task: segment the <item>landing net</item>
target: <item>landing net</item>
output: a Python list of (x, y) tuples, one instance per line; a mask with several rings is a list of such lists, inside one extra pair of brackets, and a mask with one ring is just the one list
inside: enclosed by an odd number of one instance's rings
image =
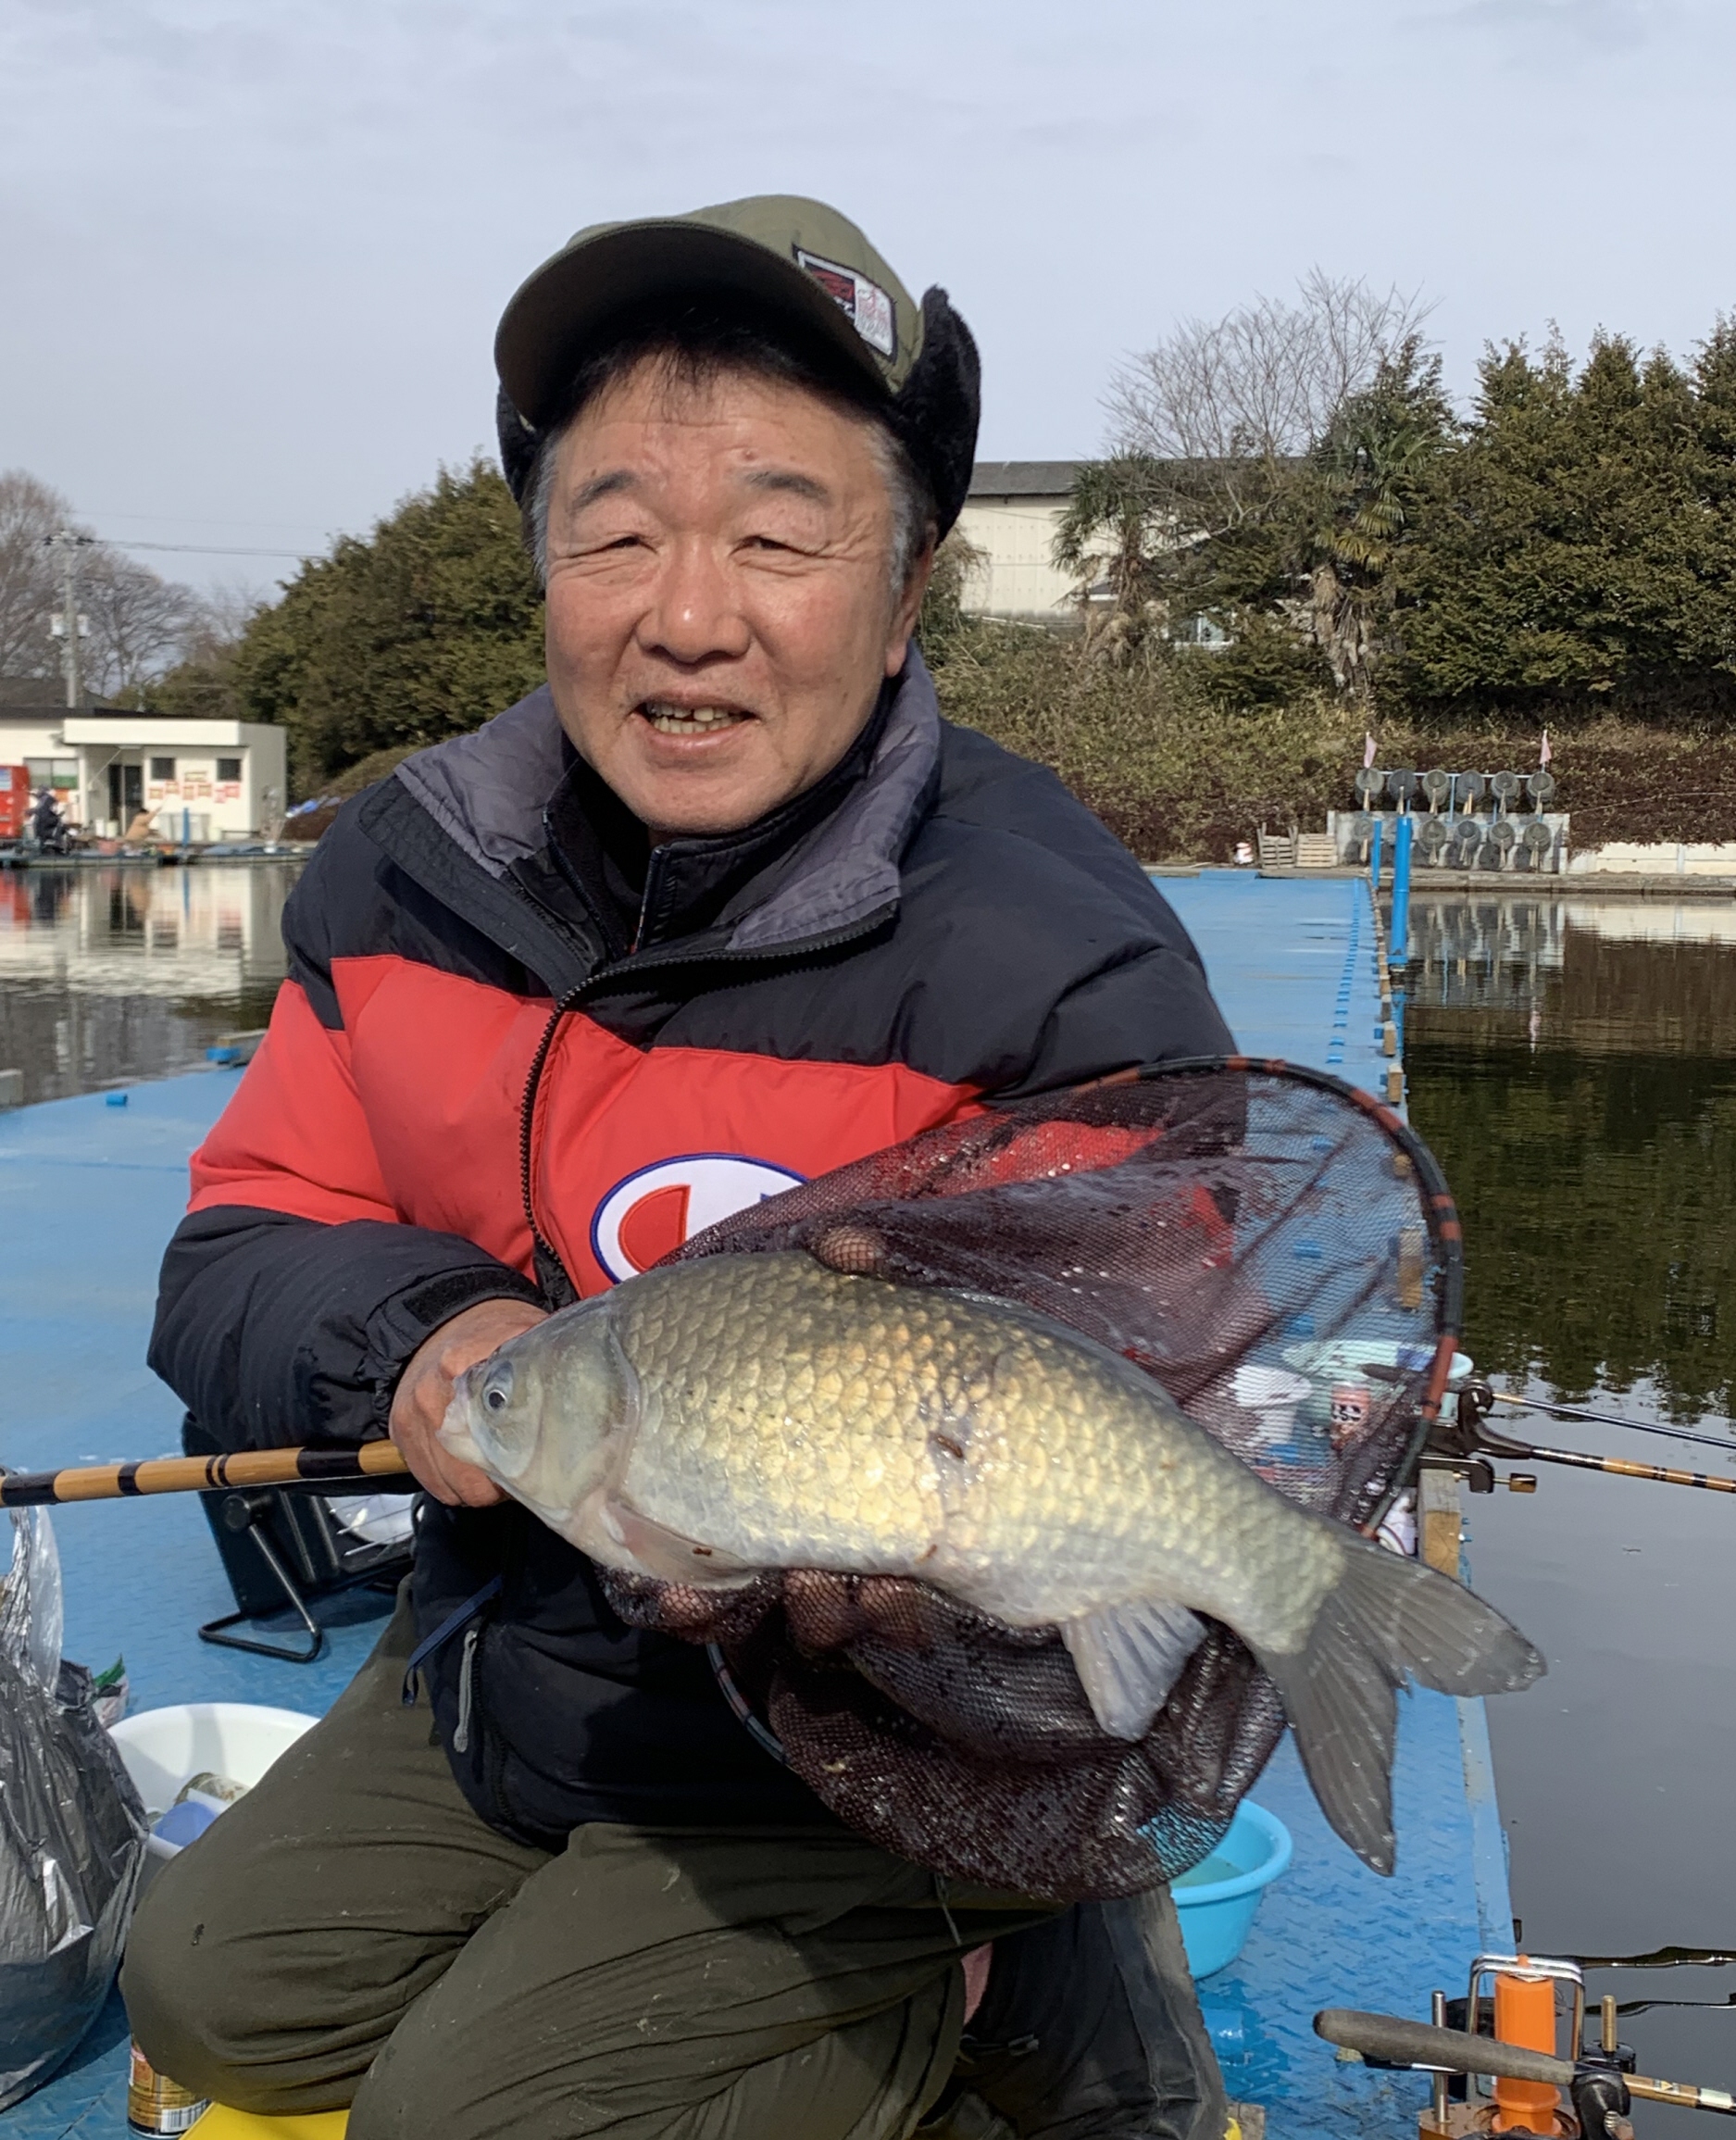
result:
[[(1462, 1283), (1457, 1219), (1433, 1158), (1393, 1112), (1334, 1079), (1279, 1064), (1219, 1058), (1043, 1095), (930, 1132), (768, 1200), (709, 1229), (668, 1259), (802, 1248), (832, 1268), (906, 1284), (988, 1293), (1040, 1311), (1118, 1351), (1155, 1377), (1198, 1423), (1292, 1501), (1370, 1532), (1405, 1483), (1444, 1389), (1459, 1325)], [(720, 1602), (718, 1593), (609, 1575), (610, 1596), (629, 1621), (713, 1645), (726, 1689), (827, 1806), (857, 1833), (954, 1879), (1064, 1900), (1129, 1894), (1179, 1875), (1209, 1855), (1285, 1728), (1275, 1689), (1238, 1638), (1213, 1621), (1144, 1739), (1130, 1745), (1100, 1731), (1057, 1632), (990, 1621), (916, 1580), (797, 1572), (768, 1576)]]

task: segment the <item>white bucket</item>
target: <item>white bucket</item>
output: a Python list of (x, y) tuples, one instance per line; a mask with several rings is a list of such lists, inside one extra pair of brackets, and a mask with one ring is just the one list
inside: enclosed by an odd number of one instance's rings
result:
[(1234, 1402), (1245, 1412), (1252, 1412), (1259, 1422), (1257, 1438), (1266, 1443), (1285, 1442), (1293, 1432), (1298, 1406), (1310, 1394), (1311, 1384), (1305, 1376), (1279, 1368), (1246, 1361), (1238, 1368), (1230, 1387)]
[[(145, 1807), (148, 1821), (156, 1821), (191, 1777), (208, 1771), (249, 1787), (258, 1783), (275, 1760), (319, 1721), (314, 1716), (287, 1709), (234, 1703), (172, 1705), (127, 1717), (111, 1728), (111, 1735)], [(147, 1838), (147, 1857), (161, 1860), (176, 1854), (177, 1846), (153, 1835)]]

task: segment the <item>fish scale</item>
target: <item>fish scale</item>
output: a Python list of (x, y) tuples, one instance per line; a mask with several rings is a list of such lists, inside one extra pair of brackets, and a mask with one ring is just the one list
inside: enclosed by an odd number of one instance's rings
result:
[(551, 1318), (461, 1377), (441, 1438), (456, 1456), (482, 1467), (583, 1552), (623, 1573), (700, 1588), (781, 1570), (917, 1579), (1005, 1626), (1058, 1629), (1102, 1731), (1128, 1741), (1144, 1735), (1211, 1617), (1241, 1635), (1276, 1683), (1328, 1817), (1371, 1864), (1390, 1870), (1393, 1690), (1409, 1673), (1445, 1692), (1480, 1695), (1526, 1684), (1542, 1662), (1514, 1628), (1456, 1584), (1286, 1500), (1190, 1420), (1154, 1378), (1113, 1352), (1011, 1303), (847, 1274), (790, 1251), (706, 1258), (653, 1270)]
[[(647, 1399), (623, 1481), (625, 1495), (645, 1518), (748, 1565), (794, 1565), (816, 1550), (862, 1571), (927, 1575), (981, 1608), (1019, 1624), (1043, 1624), (1151, 1592), (1164, 1571), (1176, 1569), (1192, 1596), (1227, 1619), (1260, 1617), (1246, 1577), (1249, 1522), (1310, 1524), (1195, 1429), (1144, 1375), (1013, 1308), (831, 1272), (801, 1255), (716, 1258), (641, 1277), (611, 1297), (611, 1320)], [(1336, 1557), (1336, 1541), (1321, 1527), (1308, 1552), (1292, 1551), (1296, 1574)], [(1307, 1597), (1326, 1573), (1284, 1588)], [(1178, 1434), (1193, 1460), (1177, 1473)]]

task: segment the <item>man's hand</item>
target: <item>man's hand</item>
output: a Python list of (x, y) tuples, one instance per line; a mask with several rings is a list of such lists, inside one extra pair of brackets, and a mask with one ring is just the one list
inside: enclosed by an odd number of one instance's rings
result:
[(420, 1486), (445, 1505), (481, 1508), (500, 1503), (506, 1495), (481, 1470), (453, 1458), (434, 1438), (452, 1397), (454, 1383), (466, 1369), (546, 1318), (544, 1311), (524, 1301), (499, 1299), (480, 1303), (442, 1324), (415, 1352), (402, 1372), (393, 1401), (389, 1421), (391, 1433)]

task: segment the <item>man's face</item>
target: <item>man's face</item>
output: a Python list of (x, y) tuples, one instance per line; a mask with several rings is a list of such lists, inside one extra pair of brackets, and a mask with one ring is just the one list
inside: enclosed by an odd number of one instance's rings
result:
[(656, 836), (738, 831), (814, 784), (841, 759), (870, 715), (884, 679), (899, 670), (927, 575), (926, 559), (899, 594), (889, 584), (893, 508), (867, 423), (793, 386), (728, 372), (700, 388), (683, 384), (651, 358), (588, 406), (559, 444), (549, 511), (546, 629), (549, 683), (561, 722), (577, 749)]

